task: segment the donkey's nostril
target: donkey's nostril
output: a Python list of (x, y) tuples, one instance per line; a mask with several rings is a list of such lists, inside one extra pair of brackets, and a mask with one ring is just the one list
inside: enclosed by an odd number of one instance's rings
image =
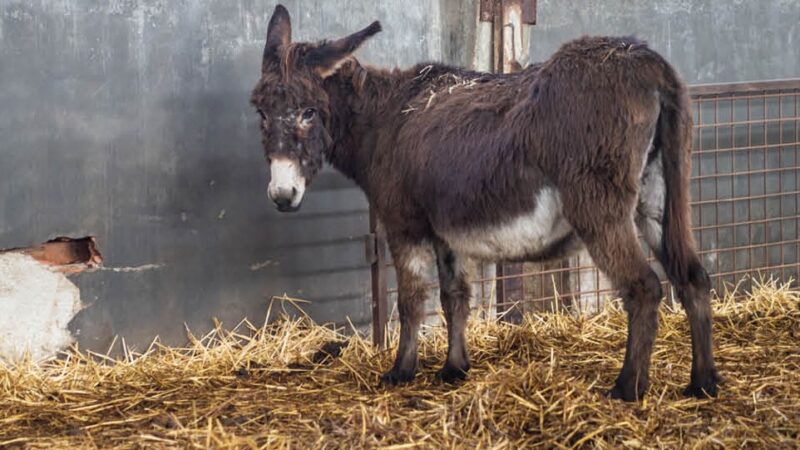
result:
[(275, 199), (274, 200), (275, 204), (280, 208), (288, 208), (290, 205), (291, 207), (292, 199), (284, 197), (279, 197)]
[(297, 194), (297, 188), (293, 187), (292, 190), (292, 198), (294, 198)]

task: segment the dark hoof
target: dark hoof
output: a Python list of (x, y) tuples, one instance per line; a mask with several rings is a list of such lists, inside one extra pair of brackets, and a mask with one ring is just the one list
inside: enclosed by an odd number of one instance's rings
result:
[(401, 384), (409, 383), (413, 381), (415, 377), (415, 371), (409, 371), (393, 368), (393, 369), (385, 373), (381, 376), (380, 385), (383, 386), (395, 386)]
[(458, 368), (449, 365), (445, 365), (437, 374), (438, 378), (445, 383), (452, 384), (465, 380), (470, 367), (468, 365), (464, 368)]
[(683, 395), (689, 397), (695, 397), (699, 399), (716, 398), (718, 393), (718, 385), (721, 381), (721, 377), (714, 370), (711, 374), (703, 377), (698, 377), (698, 379), (693, 379), (687, 388), (683, 391)]
[(633, 383), (617, 383), (614, 387), (607, 392), (606, 396), (612, 399), (618, 399), (627, 402), (632, 402), (642, 400), (644, 397), (646, 388), (641, 388), (637, 391)]

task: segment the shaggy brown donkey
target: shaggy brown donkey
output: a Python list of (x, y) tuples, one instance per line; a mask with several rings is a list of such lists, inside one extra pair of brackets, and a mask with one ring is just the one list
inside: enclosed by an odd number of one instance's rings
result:
[(365, 40), (381, 30), (379, 22), (342, 39), (315, 43), (292, 43), (289, 13), (279, 4), (269, 25), (260, 78), (251, 99), (262, 118), (263, 145), (273, 174), (267, 193), (281, 211), (297, 210), (307, 186), (326, 160), (361, 187), (384, 224), (397, 271), (401, 336), (395, 365), (381, 379), (389, 385), (413, 380), (417, 364), (417, 338), (425, 295), (424, 273), (435, 255), (449, 337), (449, 351), (440, 377), (448, 382), (463, 378), (470, 367), (465, 335), (470, 289), (463, 266), (464, 259), (537, 261), (563, 257), (583, 246), (620, 291), (628, 317), (628, 339), (624, 365), (609, 396), (629, 400), (641, 398), (646, 389), (662, 289), (637, 240), (637, 226), (662, 263), (685, 308), (690, 322), (693, 353), (691, 380), (686, 395), (716, 395), (718, 378), (713, 359), (708, 277), (695, 252), (690, 227), (688, 182), (692, 121), (686, 88), (671, 66), (655, 52), (633, 38), (583, 38), (566, 44), (547, 61), (515, 74), (501, 75), (478, 73), (433, 63), (394, 72), (362, 66), (351, 55)]

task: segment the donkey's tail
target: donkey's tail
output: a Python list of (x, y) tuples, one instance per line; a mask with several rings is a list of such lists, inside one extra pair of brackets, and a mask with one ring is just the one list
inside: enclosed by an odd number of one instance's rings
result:
[(662, 222), (662, 263), (666, 272), (673, 284), (696, 283), (707, 277), (695, 252), (691, 226), (689, 198), (690, 157), (692, 137), (692, 115), (689, 94), (686, 86), (672, 67), (665, 61), (659, 57), (663, 69), (660, 90), (660, 112), (657, 129), (656, 144), (661, 151), (664, 181), (666, 189), (664, 211)]

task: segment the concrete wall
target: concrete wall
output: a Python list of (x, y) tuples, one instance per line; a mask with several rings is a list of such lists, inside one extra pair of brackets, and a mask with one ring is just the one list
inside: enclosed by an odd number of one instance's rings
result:
[[(202, 332), (215, 316), (231, 327), (244, 317), (262, 322), (269, 297), (284, 294), (312, 301), (303, 307), (318, 320), (363, 323), (369, 320), (369, 271), (364, 259), (363, 236), (367, 231), (367, 207), (363, 194), (329, 169), (316, 180), (300, 214), (279, 216), (265, 196), (269, 174), (260, 149), (257, 116), (248, 104), (250, 90), (258, 78), (266, 26), (276, 1), (258, 0), (0, 0), (0, 248), (37, 243), (57, 235), (96, 235), (108, 269), (75, 277), (84, 301), (93, 303), (71, 325), (83, 346), (103, 350), (114, 334), (142, 347), (158, 334), (170, 344), (184, 341), (183, 324)], [(436, 0), (397, 2), (393, 0), (284, 0), (293, 17), (295, 40), (310, 40), (345, 35), (379, 18), (385, 29), (359, 53), (363, 61), (383, 65), (409, 65), (422, 59), (439, 59), (444, 50), (454, 58), (470, 57), (442, 28), (442, 19), (449, 16)]]
[(716, 83), (800, 77), (800, 0), (670, 0), (648, 1), (620, 0), (538, 0), (538, 24), (533, 28), (531, 42), (532, 60), (539, 61), (545, 59), (565, 41), (585, 34), (596, 35), (634, 35), (647, 41), (677, 67), (688, 83)]
[[(363, 324), (369, 320), (369, 275), (361, 238), (367, 230), (367, 210), (363, 194), (329, 169), (315, 182), (299, 215), (277, 215), (266, 198), (267, 169), (260, 153), (257, 120), (248, 103), (249, 92), (258, 77), (263, 38), (275, 0), (0, 0), (0, 248), (32, 244), (57, 235), (97, 235), (108, 269), (76, 277), (83, 301), (93, 303), (71, 323), (83, 346), (103, 350), (114, 334), (142, 347), (158, 334), (170, 344), (183, 342), (183, 324), (201, 332), (214, 316), (231, 326), (244, 317), (261, 322), (269, 297), (285, 293), (311, 301), (304, 308), (318, 320), (343, 322), (346, 317)], [(797, 44), (800, 1), (663, 1), (595, 0), (564, 2), (539, 0), (539, 24), (531, 30), (531, 59), (543, 60), (565, 40), (586, 33), (637, 34), (670, 57), (690, 82), (731, 81), (799, 76)], [(424, 59), (441, 59), (452, 63), (485, 65), (488, 60), (487, 25), (476, 26), (477, 0), (284, 0), (293, 16), (295, 40), (342, 36), (379, 18), (385, 31), (371, 40), (359, 56), (368, 63), (405, 66)]]

